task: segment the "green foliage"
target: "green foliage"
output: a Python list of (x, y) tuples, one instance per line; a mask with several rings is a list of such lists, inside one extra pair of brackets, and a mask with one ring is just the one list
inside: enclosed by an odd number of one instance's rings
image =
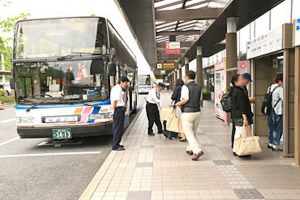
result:
[(0, 102), (7, 104), (14, 104), (15, 102), (15, 101), (14, 97), (10, 96), (0, 96)]
[[(0, 54), (4, 55), (4, 65), (6, 70), (10, 70), (12, 65), (12, 58), (13, 54), (12, 50), (13, 42), (13, 31), (15, 27), (15, 23), (19, 20), (25, 17), (29, 16), (29, 14), (27, 13), (21, 13), (19, 16), (8, 18), (4, 20), (0, 20)], [(2, 64), (0, 59), (0, 65)]]
[(6, 96), (6, 91), (4, 89), (0, 89), (0, 97), (5, 96)]

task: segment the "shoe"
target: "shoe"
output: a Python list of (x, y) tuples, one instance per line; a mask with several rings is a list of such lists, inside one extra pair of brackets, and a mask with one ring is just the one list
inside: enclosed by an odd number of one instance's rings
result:
[(164, 132), (162, 131), (160, 131), (156, 134), (164, 134)]
[(273, 149), (273, 144), (269, 143), (268, 142), (268, 146), (267, 146), (269, 149)]
[(283, 149), (278, 146), (273, 145), (275, 146), (272, 147), (272, 151), (283, 151)]
[(241, 158), (251, 158), (253, 156), (251, 155), (244, 155), (240, 156), (237, 157)]
[(193, 153), (190, 149), (190, 151), (186, 151), (187, 154), (189, 155), (193, 155)]
[(178, 140), (181, 142), (187, 142), (187, 139), (186, 138), (182, 139), (182, 138)]
[(192, 159), (193, 161), (197, 161), (200, 157), (204, 155), (204, 153), (205, 152), (201, 151), (198, 153), (193, 155)]
[(124, 145), (119, 145), (119, 147), (123, 147), (124, 149)]
[(124, 151), (125, 149), (126, 148), (120, 146), (117, 148), (112, 150), (115, 151)]
[(152, 132), (148, 133), (149, 136), (153, 136), (156, 135)]

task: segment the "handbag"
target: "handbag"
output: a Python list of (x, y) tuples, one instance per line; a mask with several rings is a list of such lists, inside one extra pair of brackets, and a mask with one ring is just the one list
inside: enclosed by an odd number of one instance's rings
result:
[(240, 138), (236, 139), (234, 143), (235, 148), (235, 153), (239, 156), (249, 155), (261, 153), (262, 151), (262, 150), (259, 143), (259, 138), (258, 136), (254, 136), (250, 128), (250, 126), (243, 126), (242, 131)]
[(167, 121), (167, 125), (166, 127), (167, 131), (178, 133), (179, 131), (178, 122), (178, 118), (176, 117), (176, 113), (174, 108), (173, 110)]

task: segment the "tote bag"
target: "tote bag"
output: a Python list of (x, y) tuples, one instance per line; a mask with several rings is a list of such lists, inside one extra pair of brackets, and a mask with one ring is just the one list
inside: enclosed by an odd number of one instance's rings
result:
[(178, 122), (178, 118), (176, 117), (176, 113), (174, 108), (168, 120), (167, 121), (167, 125), (166, 127), (167, 131), (174, 132), (178, 133), (179, 131)]
[(243, 126), (241, 137), (235, 140), (234, 144), (235, 146), (235, 153), (240, 156), (257, 154), (262, 152), (259, 142), (259, 137), (257, 136), (253, 136), (253, 134), (250, 128), (250, 126)]

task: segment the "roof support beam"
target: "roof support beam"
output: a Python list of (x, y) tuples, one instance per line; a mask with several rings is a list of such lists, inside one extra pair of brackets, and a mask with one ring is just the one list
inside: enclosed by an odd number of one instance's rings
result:
[(156, 20), (163, 21), (182, 21), (180, 20), (186, 21), (198, 19), (204, 19), (202, 20), (209, 19), (216, 19), (219, 14), (223, 9), (219, 8), (201, 8), (197, 9), (181, 9), (171, 10), (157, 11), (155, 12)]
[(156, 35), (158, 36), (162, 35), (163, 36), (178, 35), (199, 35), (203, 32), (202, 31), (196, 30), (190, 30), (186, 31), (165, 31), (157, 32)]
[(183, 2), (183, 0), (178, 0), (180, 1), (177, 1), (164, 5), (157, 7), (154, 9), (157, 10), (162, 9), (177, 5)]

